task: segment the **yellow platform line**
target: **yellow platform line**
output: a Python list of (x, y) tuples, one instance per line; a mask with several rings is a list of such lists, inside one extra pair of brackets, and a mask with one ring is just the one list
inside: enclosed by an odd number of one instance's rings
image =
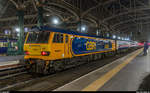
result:
[(124, 61), (122, 61), (124, 62), (120, 64), (114, 68), (110, 71), (108, 72), (104, 75), (89, 85), (82, 90), (83, 91), (97, 91), (99, 89), (108, 81), (114, 76), (116, 75), (114, 74), (116, 74), (124, 67), (129, 63), (132, 62), (133, 59), (142, 52), (143, 49), (138, 50), (134, 55), (133, 55), (129, 58)]

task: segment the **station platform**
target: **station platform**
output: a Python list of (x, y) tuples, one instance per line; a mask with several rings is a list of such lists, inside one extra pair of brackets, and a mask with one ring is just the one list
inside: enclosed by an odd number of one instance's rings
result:
[[(143, 48), (141, 49), (139, 49), (121, 58), (116, 60), (111, 63), (106, 65), (103, 67), (89, 73), (69, 83), (54, 90), (52, 91), (137, 91), (145, 76), (146, 77), (149, 73), (150, 75), (150, 53), (146, 56), (143, 55)], [(149, 50), (150, 52), (150, 49)]]
[(25, 56), (23, 55), (19, 55), (17, 56), (0, 56), (0, 69), (6, 66), (10, 65), (14, 65), (19, 63), (19, 60), (23, 58)]

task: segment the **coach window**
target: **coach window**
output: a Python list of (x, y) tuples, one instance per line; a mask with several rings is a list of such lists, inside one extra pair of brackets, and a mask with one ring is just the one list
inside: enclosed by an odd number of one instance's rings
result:
[(68, 35), (66, 35), (65, 40), (66, 43), (68, 43)]
[(3, 45), (4, 47), (8, 47), (8, 43), (6, 42), (4, 42)]
[(0, 47), (3, 47), (3, 42), (0, 42)]

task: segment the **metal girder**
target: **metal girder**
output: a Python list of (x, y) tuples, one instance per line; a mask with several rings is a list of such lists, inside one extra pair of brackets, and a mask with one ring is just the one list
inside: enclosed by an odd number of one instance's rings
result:
[[(56, 5), (57, 6), (65, 9), (71, 13), (76, 17), (76, 20), (79, 20), (79, 18), (78, 14), (74, 11), (75, 9), (71, 7), (66, 5), (65, 7), (62, 3), (60, 4), (49, 2), (47, 3), (51, 5)], [(6, 18), (0, 19), (0, 21), (6, 21), (17, 20), (17, 17), (12, 17), (10, 18)], [(19, 5), (13, 0), (9, 0), (17, 7), (19, 7)], [(34, 17), (36, 16), (34, 15), (30, 15), (30, 17), (29, 16), (29, 15), (26, 16), (25, 14), (25, 19), (28, 18)], [(35, 4), (33, 4), (34, 6), (34, 8), (36, 8)], [(34, 0), (32, 0), (32, 3), (34, 3)], [(62, 19), (64, 18), (62, 17), (58, 16)], [(62, 4), (62, 5), (61, 6), (61, 4)], [(74, 9), (74, 10), (73, 11), (73, 9)], [(56, 14), (55, 13), (55, 15), (56, 15)]]
[(116, 23), (116, 24), (112, 26), (114, 28), (119, 25), (127, 23), (131, 21), (140, 20), (144, 20), (142, 19), (146, 20), (144, 19), (150, 19), (150, 16), (145, 17), (135, 18), (129, 19), (131, 20), (122, 21), (118, 23)]
[(150, 8), (150, 7), (143, 7), (145, 8), (141, 7), (143, 8), (131, 9), (125, 12), (122, 12), (118, 14), (108, 17), (101, 21), (103, 21), (104, 22), (110, 20), (114, 18), (118, 18), (117, 17), (125, 15), (133, 12), (138, 11), (149, 10)]
[(81, 17), (83, 17), (88, 13), (93, 10), (103, 5), (109, 4), (110, 3), (115, 1), (117, 0), (108, 0), (103, 3), (98, 3), (96, 6), (92, 7), (81, 14)]
[(32, 0), (32, 3), (34, 7), (35, 11), (39, 11), (38, 10), (36, 6), (35, 0)]
[(76, 10), (71, 7), (63, 5), (56, 3), (50, 2), (46, 4), (49, 5), (54, 5), (65, 9), (71, 13), (75, 16), (76, 16), (77, 20), (79, 20), (79, 16), (77, 10)]
[[(132, 24), (125, 26), (120, 29), (122, 31), (127, 31), (125, 29), (134, 27), (135, 25), (135, 28), (137, 24)], [(141, 23), (141, 25), (145, 25), (150, 24), (149, 20), (148, 22)]]
[[(7, 21), (19, 20), (18, 19), (15, 15), (15, 17), (4, 18), (0, 19), (0, 22)], [(25, 14), (24, 19), (27, 19), (32, 18), (38, 16), (36, 15), (26, 15)]]
[(9, 5), (9, 0), (6, 5), (6, 6), (3, 7), (5, 8), (0, 9), (1, 13), (0, 11), (0, 18), (6, 10)]
[(20, 6), (13, 0), (8, 0), (11, 1), (14, 6), (15, 4), (16, 9), (17, 8)]
[[(58, 16), (66, 23), (74, 23), (79, 22), (82, 18), (82, 20), (86, 20), (92, 24), (92, 26), (94, 26), (100, 28), (100, 25), (103, 25), (106, 29), (107, 31), (114, 32), (121, 32), (121, 27), (119, 25), (127, 23), (131, 21), (132, 22), (136, 23), (137, 20), (149, 19), (149, 17), (148, 16), (139, 18), (135, 18), (137, 17), (136, 11), (137, 13), (141, 13), (142, 17), (147, 13), (143, 10), (150, 10), (150, 7), (145, 4), (145, 1), (144, 3), (139, 0), (133, 0), (137, 3), (135, 4), (140, 4), (141, 7), (134, 5), (133, 9), (132, 6), (133, 2), (127, 2), (131, 4), (131, 7), (126, 6), (126, 4), (121, 2), (121, 4), (115, 2), (119, 0), (100, 0), (105, 2), (98, 2), (98, 0), (96, 0), (94, 1), (98, 3), (97, 4), (96, 6), (94, 2), (92, 5), (94, 6), (90, 8), (88, 7), (86, 11), (81, 12), (81, 8), (80, 10), (75, 4), (68, 3), (63, 0), (47, 0), (47, 1), (44, 8), (52, 15), (53, 14)], [(24, 17), (27, 21), (31, 19), (31, 21), (33, 20), (34, 22), (31, 22), (31, 24), (28, 22), (24, 22), (28, 24), (28, 25), (25, 24), (25, 26), (37, 25), (35, 23), (37, 19), (33, 17), (37, 17), (37, 15), (32, 15), (34, 13), (30, 13), (37, 11), (37, 6), (36, 8), (35, 0), (28, 1), (30, 2), (26, 1), (34, 6), (31, 12), (29, 11), (26, 13), (31, 15), (25, 15), (25, 17)], [(0, 19), (0, 21), (1, 23), (8, 22), (15, 20), (17, 20), (17, 17), (9, 17), (11, 18), (6, 18)], [(112, 7), (111, 10), (107, 10), (107, 5), (109, 8), (111, 4), (116, 5), (112, 3), (112, 2), (116, 3), (119, 7), (121, 7), (120, 9), (116, 8), (118, 9)], [(8, 0), (16, 6), (16, 8), (19, 7), (19, 3), (17, 2), (21, 2), (18, 0)], [(130, 19), (129, 20), (125, 20), (121, 22), (120, 22), (125, 14), (126, 15), (128, 15), (126, 19)], [(117, 22), (112, 25), (110, 25), (109, 21), (113, 22), (113, 20), (117, 20)], [(90, 12), (94, 10), (95, 14), (95, 16), (91, 14), (94, 12)], [(80, 3), (80, 2), (76, 2), (78, 6)], [(102, 19), (104, 15), (107, 15), (103, 18), (105, 19)], [(100, 9), (102, 9), (103, 6), (104, 11)], [(115, 12), (112, 9), (112, 8), (115, 9)], [(118, 14), (114, 14), (114, 13), (118, 12)], [(91, 1), (89, 0), (88, 4)], [(133, 13), (130, 15), (127, 14)], [(140, 24), (136, 24), (137, 26)], [(143, 13), (143, 15), (142, 15), (142, 11)], [(5, 26), (3, 24), (1, 25)], [(64, 11), (66, 10), (67, 12)], [(133, 18), (131, 19), (128, 18)], [(147, 14), (149, 14), (148, 12)], [(118, 28), (120, 27), (120, 29)], [(102, 18), (99, 18), (100, 17)]]

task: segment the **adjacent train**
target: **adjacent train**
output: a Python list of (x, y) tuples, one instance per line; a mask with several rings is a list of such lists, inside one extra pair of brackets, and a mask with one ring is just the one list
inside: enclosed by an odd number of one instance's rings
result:
[(17, 39), (9, 38), (0, 38), (0, 54), (7, 54), (8, 49), (8, 45), (10, 41), (10, 48), (15, 48), (15, 47), (17, 44)]
[(36, 28), (29, 32), (28, 33), (25, 40), (24, 46), (24, 50), (26, 55), (24, 57), (24, 62), (27, 66), (29, 72), (41, 73), (46, 74), (56, 71), (59, 71), (70, 67), (75, 66), (82, 64), (82, 62), (89, 62), (92, 60), (96, 60), (102, 58), (106, 56), (112, 56), (122, 51), (125, 51), (132, 48), (138, 48), (138, 46), (137, 42), (133, 41), (129, 41), (117, 40), (109, 38), (102, 38), (98, 36), (94, 36), (67, 30), (52, 28), (46, 27), (42, 27), (40, 28)]

